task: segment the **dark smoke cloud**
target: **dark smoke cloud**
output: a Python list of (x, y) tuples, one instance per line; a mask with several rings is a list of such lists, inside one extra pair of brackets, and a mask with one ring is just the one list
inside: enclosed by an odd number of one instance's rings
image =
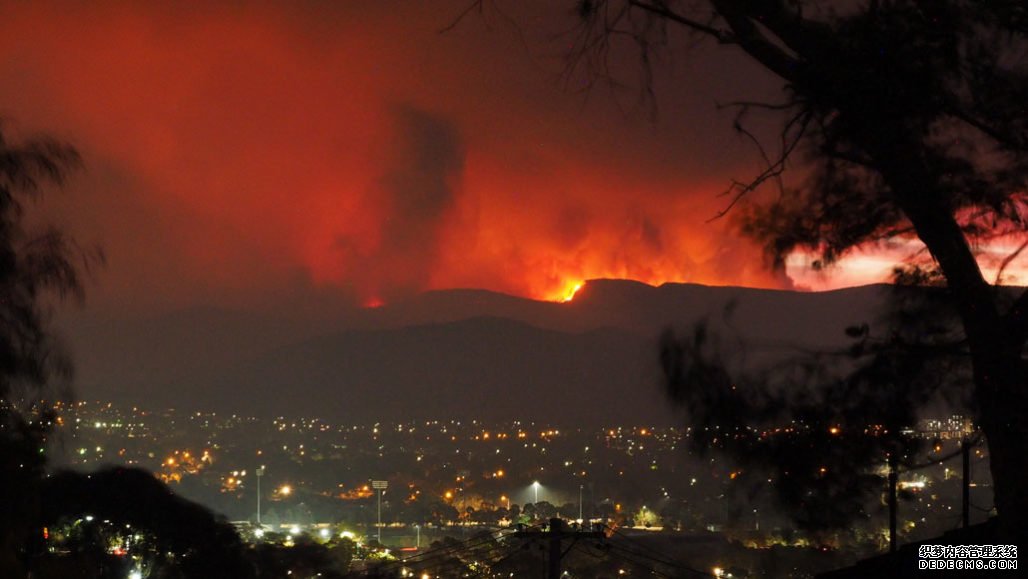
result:
[(457, 204), (465, 156), (465, 150), (457, 126), (450, 120), (407, 104), (394, 107), (392, 111), (396, 132), (387, 155), (386, 170), (370, 199), (383, 217), (379, 225), (378, 244), (369, 251), (361, 252), (354, 240), (342, 235), (338, 242), (345, 268), (371, 295), (369, 299), (390, 300), (426, 289), (437, 264), (443, 234), (452, 211)]
[[(49, 210), (85, 242), (102, 242), (110, 259), (90, 300), (117, 309), (178, 308), (198, 303), (268, 308), (272, 302), (319, 303), (334, 294), (355, 303), (394, 298), (425, 288), (476, 287), (539, 298), (556, 299), (586, 278), (627, 277), (655, 284), (671, 281), (780, 287), (784, 281), (765, 270), (758, 249), (739, 238), (726, 221), (708, 221), (724, 204), (717, 196), (731, 178), (745, 178), (762, 165), (758, 154), (731, 131), (732, 111), (717, 111), (716, 102), (775, 97), (776, 83), (733, 51), (672, 46), (683, 58), (663, 65), (655, 78), (659, 110), (656, 124), (621, 107), (632, 94), (601, 89), (586, 95), (556, 81), (567, 62), (562, 32), (573, 28), (566, 2), (506, 2), (517, 31), (506, 18), (472, 17), (444, 35), (438, 32), (467, 6), (464, 0), (429, 2), (207, 2), (191, 4), (101, 1), (8, 3), (0, 20), (0, 117), (16, 119), (24, 133), (49, 132), (78, 146), (88, 169)], [(624, 50), (615, 70), (634, 70), (637, 54)]]

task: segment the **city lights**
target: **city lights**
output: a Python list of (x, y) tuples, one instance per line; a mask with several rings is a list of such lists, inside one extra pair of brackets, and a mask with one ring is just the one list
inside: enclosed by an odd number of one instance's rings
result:
[[(520, 524), (538, 527), (554, 516), (585, 526), (595, 521), (636, 531), (693, 532), (722, 532), (722, 524), (716, 523), (720, 500), (707, 507), (686, 504), (687, 494), (722, 493), (754, 474), (713, 456), (698, 466), (674, 466), (688, 435), (688, 428), (613, 426), (591, 432), (517, 421), (497, 424), (459, 420), (386, 423), (375, 426), (335, 425), (316, 419), (276, 419), (263, 424), (257, 420), (217, 419), (209, 415), (196, 418), (206, 424), (192, 438), (168, 435), (184, 420), (169, 413), (167, 427), (152, 415), (132, 439), (112, 441), (107, 432), (71, 447), (76, 460), (94, 460), (93, 448), (125, 448), (121, 458), (153, 469), (157, 473), (180, 473), (208, 489), (232, 491), (215, 493), (224, 505), (260, 505), (262, 499), (281, 503), (260, 516), (259, 524), (239, 521), (240, 536), (253, 543), (274, 542), (286, 548), (303, 543), (304, 534), (317, 539), (317, 545), (334, 548), (333, 536), (361, 543), (366, 537), (382, 539), (368, 557), (387, 557), (386, 549), (418, 550), (427, 532), (431, 542), (454, 527), (478, 527), (484, 531)], [(914, 498), (903, 509), (904, 522), (917, 520), (917, 531), (930, 527), (935, 512), (951, 518), (960, 507), (959, 496), (945, 496), (950, 486), (935, 483), (960, 474), (950, 463), (904, 476), (897, 488)], [(371, 508), (371, 519), (362, 524), (350, 521), (353, 531), (340, 531), (314, 505), (322, 501), (355, 511)], [(954, 418), (908, 427), (906, 436), (942, 440), (965, 428), (966, 420)], [(260, 433), (263, 427), (281, 442), (267, 445), (262, 460), (276, 461), (275, 472), (253, 464), (254, 447), (238, 443)], [(377, 478), (364, 467), (350, 467), (369, 447), (377, 452), (364, 464), (387, 469), (400, 492), (395, 498), (385, 494), (386, 480)], [(793, 422), (752, 431), (757, 441), (816, 428)], [(755, 508), (744, 524), (756, 545), (765, 545), (769, 535)], [(100, 420), (109, 424), (139, 425), (139, 418), (105, 409)], [(136, 537), (109, 547), (109, 553), (137, 557), (136, 541), (146, 541)], [(811, 464), (813, 476), (847, 476), (831, 464)], [(110, 526), (105, 517), (94, 512), (74, 524)], [(822, 434), (841, 435), (841, 425), (820, 426)], [(259, 492), (272, 473), (278, 478), (269, 494)], [(232, 428), (245, 423), (247, 436), (233, 439)], [(850, 436), (880, 436), (879, 431), (860, 428)], [(519, 489), (510, 483), (524, 477), (538, 477)], [(671, 472), (666, 476), (652, 475), (655, 463)], [(740, 575), (726, 561), (721, 576)], [(782, 484), (782, 477), (758, 477), (769, 484)], [(403, 464), (417, 465), (417, 474), (404, 473)], [(984, 481), (970, 481), (969, 488), (989, 488)], [(93, 416), (83, 413), (84, 420), (68, 424), (92, 424)], [(63, 540), (51, 527), (47, 541)], [(218, 454), (214, 467), (201, 458)], [(437, 525), (426, 525), (425, 516), (436, 517)], [(425, 568), (417, 568), (409, 576), (418, 577)], [(796, 546), (811, 539), (799, 536)], [(972, 449), (973, 461), (983, 455)], [(522, 508), (512, 503), (520, 495)], [(549, 481), (544, 494), (542, 479)], [(85, 456), (74, 452), (85, 447)]]

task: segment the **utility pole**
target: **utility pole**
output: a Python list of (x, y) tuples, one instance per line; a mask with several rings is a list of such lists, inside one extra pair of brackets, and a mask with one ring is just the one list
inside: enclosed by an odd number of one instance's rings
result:
[(970, 526), (970, 453), (971, 445), (966, 435), (961, 442), (962, 446), (962, 525), (965, 529)]
[(377, 541), (381, 546), (381, 530), (382, 526), (381, 515), (381, 499), (383, 491), (387, 489), (388, 483), (387, 481), (379, 480), (372, 480), (372, 488), (378, 491), (378, 506)]
[(556, 518), (550, 519), (550, 527), (549, 552), (547, 562), (547, 579), (559, 579), (561, 574), (561, 561), (563, 553), (562, 546), (562, 533), (563, 521)]
[(520, 530), (511, 535), (515, 538), (526, 540), (540, 540), (547, 541), (549, 554), (547, 561), (547, 579), (560, 579), (561, 573), (561, 561), (565, 553), (562, 548), (562, 544), (565, 539), (593, 539), (600, 540), (605, 538), (605, 533), (597, 527), (596, 531), (581, 531), (573, 529), (566, 529), (563, 521), (558, 518), (550, 518), (549, 527), (547, 531), (528, 531)]
[(580, 484), (579, 501), (579, 515), (578, 520), (583, 522), (583, 493), (584, 485)]
[(258, 526), (261, 526), (261, 493), (260, 486), (261, 478), (264, 474), (265, 465), (262, 465), (255, 471), (257, 483), (257, 522)]
[(890, 453), (888, 461), (889, 467), (888, 477), (889, 491), (888, 501), (889, 513), (889, 552), (896, 552), (897, 542), (897, 487), (898, 483), (897, 460), (894, 454)]

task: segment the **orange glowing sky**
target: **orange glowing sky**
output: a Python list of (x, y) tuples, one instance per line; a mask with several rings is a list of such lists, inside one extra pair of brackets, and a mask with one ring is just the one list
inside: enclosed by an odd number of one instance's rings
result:
[[(560, 81), (568, 10), (542, 1), (532, 8), (506, 2), (521, 32), (496, 12), (471, 19), (446, 34), (438, 33), (466, 1), (438, 2), (315, 2), (162, 4), (129, 2), (19, 3), (7, 6), (0, 30), (0, 113), (18, 135), (45, 131), (73, 142), (85, 156), (86, 170), (61, 197), (46, 204), (46, 215), (107, 249), (108, 267), (97, 279), (93, 299), (127, 308), (205, 303), (271, 304), (289, 300), (350, 300), (371, 305), (432, 288), (476, 287), (547, 299), (562, 299), (582, 280), (600, 277), (629, 278), (656, 284), (667, 280), (786, 288), (791, 280), (764, 270), (759, 251), (732, 232), (727, 221), (707, 222), (725, 201), (716, 197), (730, 179), (753, 171), (754, 153), (730, 132), (731, 112), (719, 113), (714, 104), (744, 95), (773, 94), (774, 84), (738, 57), (710, 46), (669, 62), (657, 82), (659, 116), (654, 124), (634, 106), (635, 92), (582, 91), (579, 80)], [(802, 285), (821, 288), (880, 280), (891, 254), (874, 251), (844, 264), (828, 278), (810, 276), (799, 261), (788, 272)]]

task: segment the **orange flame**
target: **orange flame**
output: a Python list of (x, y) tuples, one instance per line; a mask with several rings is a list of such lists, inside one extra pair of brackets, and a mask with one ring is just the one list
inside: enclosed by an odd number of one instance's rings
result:
[(559, 301), (564, 303), (571, 302), (575, 296), (584, 286), (584, 282), (570, 282), (566, 284), (560, 297)]

